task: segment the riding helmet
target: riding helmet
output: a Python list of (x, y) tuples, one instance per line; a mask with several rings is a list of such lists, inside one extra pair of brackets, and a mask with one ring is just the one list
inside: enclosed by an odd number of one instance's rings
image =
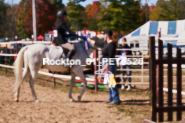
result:
[(65, 10), (61, 10), (57, 12), (57, 17), (59, 18), (65, 16), (67, 16), (67, 12)]

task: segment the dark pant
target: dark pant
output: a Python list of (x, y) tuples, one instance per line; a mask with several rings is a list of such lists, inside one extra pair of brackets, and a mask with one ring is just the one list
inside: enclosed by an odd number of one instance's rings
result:
[[(109, 101), (112, 102), (112, 101), (116, 102), (120, 102), (118, 89), (117, 86), (117, 85), (113, 88), (114, 87), (109, 88)], [(109, 65), (108, 69), (109, 67), (109, 71), (111, 71), (114, 75), (115, 77), (116, 73), (117, 65), (116, 66), (116, 61), (114, 61), (114, 65)], [(105, 64), (106, 63), (103, 63), (103, 67)], [(110, 83), (107, 83), (107, 87), (109, 84)]]
[(131, 83), (131, 77), (130, 77), (132, 72), (130, 71), (131, 67), (131, 65), (123, 65), (122, 64), (121, 69), (127, 69), (122, 71), (121, 72), (121, 79), (123, 84), (126, 80), (123, 76), (126, 74), (128, 77), (127, 78), (129, 83)]

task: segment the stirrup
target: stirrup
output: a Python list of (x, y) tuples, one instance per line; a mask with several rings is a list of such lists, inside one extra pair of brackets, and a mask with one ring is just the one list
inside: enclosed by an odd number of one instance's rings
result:
[(64, 65), (63, 64), (64, 68), (68, 68), (72, 66), (70, 65)]
[(65, 69), (66, 68), (72, 68), (72, 65), (63, 65)]

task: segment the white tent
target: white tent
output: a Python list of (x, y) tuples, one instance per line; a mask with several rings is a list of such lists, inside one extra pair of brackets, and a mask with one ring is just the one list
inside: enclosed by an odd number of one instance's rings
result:
[[(168, 43), (170, 43), (174, 45), (181, 45), (177, 42), (182, 42), (185, 37), (185, 20), (177, 20), (175, 21), (149, 21), (134, 31), (124, 37), (128, 38), (127, 39), (128, 44), (130, 44), (132, 42), (139, 42), (139, 47), (146, 48), (148, 48), (148, 44), (149, 36), (155, 36), (156, 41), (158, 40), (158, 36), (159, 28), (161, 31), (161, 38), (164, 42), (164, 46), (165, 45)], [(182, 45), (182, 43), (180, 44)]]
[[(148, 41), (148, 37), (151, 36), (155, 36), (157, 40), (158, 38), (158, 32), (160, 28), (161, 30), (161, 38), (171, 38), (175, 36), (184, 31), (185, 31), (185, 20), (179, 20), (175, 21), (149, 21), (134, 31), (129, 34), (124, 37), (126, 37), (128, 42), (131, 41)], [(185, 35), (184, 36), (185, 38)]]
[[(180, 42), (181, 42), (185, 39), (185, 20), (177, 20), (175, 21), (149, 21), (140, 27), (136, 29), (136, 30), (125, 36), (127, 39), (128, 44), (130, 44), (132, 42), (139, 42), (139, 47), (142, 47), (142, 49), (148, 49), (148, 44), (149, 36), (155, 36), (156, 41), (158, 40), (158, 36), (159, 28), (161, 31), (161, 38), (164, 42), (165, 47), (167, 43), (170, 43), (174, 45), (180, 45), (179, 41)], [(173, 50), (176, 50), (174, 47)], [(167, 50), (163, 51), (166, 52), (166, 51)], [(182, 42), (181, 44), (182, 47)], [(184, 51), (183, 49), (182, 51)]]
[(168, 38), (170, 37), (163, 38), (165, 37), (161, 37), (160, 39), (165, 41), (166, 43), (170, 43), (174, 44), (178, 46), (183, 45), (185, 45), (185, 30), (181, 32), (180, 33), (175, 35), (175, 36)]

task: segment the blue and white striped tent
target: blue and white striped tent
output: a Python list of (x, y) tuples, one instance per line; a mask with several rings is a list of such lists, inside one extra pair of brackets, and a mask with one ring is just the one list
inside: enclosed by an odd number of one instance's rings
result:
[[(174, 37), (181, 33), (181, 32), (185, 31), (185, 20), (178, 20), (176, 21), (149, 21), (134, 31), (129, 34), (124, 37), (126, 37), (128, 41), (132, 41), (136, 40), (138, 41), (142, 41), (146, 40), (147, 41), (149, 36), (156, 36), (156, 40), (158, 36), (158, 31), (160, 27), (161, 31), (161, 38), (167, 38)], [(185, 35), (184, 36), (185, 38)]]
[[(174, 44), (178, 46), (183, 45), (185, 42), (185, 30), (183, 31), (178, 34), (177, 34), (171, 38), (170, 39), (172, 40), (166, 40), (169, 38), (162, 38), (160, 39), (165, 40), (165, 43), (170, 43)], [(183, 44), (183, 42), (184, 42), (184, 43)]]
[[(148, 49), (148, 43), (145, 43), (149, 40), (149, 36), (155, 36), (156, 42), (158, 39), (158, 32), (160, 28), (161, 30), (161, 38), (164, 42), (164, 44), (165, 48), (167, 43), (170, 43), (175, 46), (174, 47), (173, 50), (177, 46), (181, 45), (181, 47), (184, 47), (184, 45), (177, 43), (179, 42), (179, 38), (184, 39), (185, 39), (185, 20), (177, 20), (175, 21), (149, 21), (134, 31), (124, 37), (128, 38), (127, 39), (128, 44), (130, 44), (132, 42), (139, 42), (139, 47), (146, 48)], [(185, 47), (183, 50), (184, 53), (185, 49)], [(143, 52), (144, 54), (146, 53), (144, 52)], [(146, 54), (148, 53), (147, 51)], [(181, 39), (180, 41), (182, 41)], [(166, 52), (165, 50), (164, 52)]]

